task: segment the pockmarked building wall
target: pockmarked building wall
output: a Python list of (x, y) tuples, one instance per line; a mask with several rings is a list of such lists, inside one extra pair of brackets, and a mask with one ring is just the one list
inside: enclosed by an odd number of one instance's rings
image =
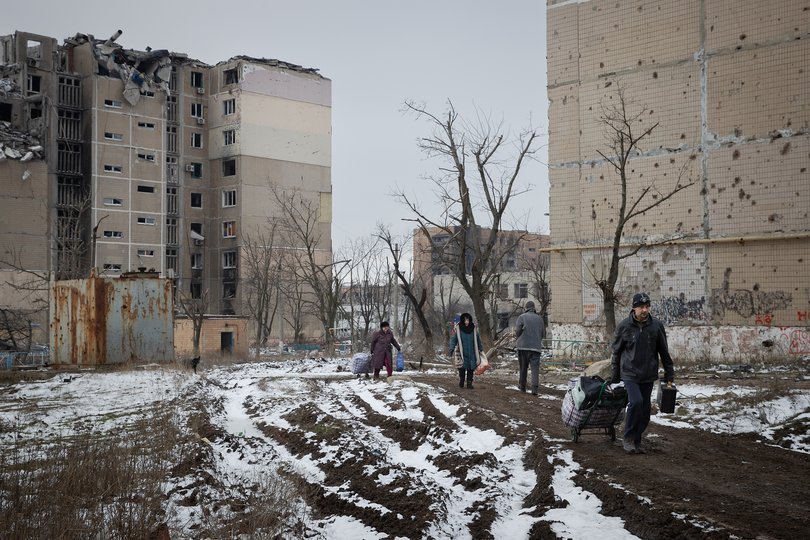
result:
[(605, 108), (617, 103), (617, 88), (623, 88), (630, 113), (644, 112), (629, 125), (637, 134), (659, 123), (629, 162), (628, 196), (632, 200), (649, 188), (648, 202), (681, 184), (690, 186), (627, 224), (622, 241), (622, 255), (647, 246), (620, 262), (616, 320), (628, 315), (631, 295), (641, 290), (651, 294), (653, 314), (666, 322), (672, 351), (682, 359), (734, 362), (810, 356), (810, 170), (810, 69), (810, 10), (805, 2), (794, 0), (722, 2), (702, 1), (547, 1), (549, 131), (552, 321), (556, 338), (605, 340), (603, 303), (594, 282), (605, 274), (618, 213), (620, 182), (602, 153), (608, 155), (602, 119)]

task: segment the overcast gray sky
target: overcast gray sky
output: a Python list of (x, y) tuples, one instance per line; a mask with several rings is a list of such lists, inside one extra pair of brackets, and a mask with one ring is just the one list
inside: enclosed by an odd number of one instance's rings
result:
[[(400, 234), (410, 227), (401, 219), (409, 214), (391, 195), (397, 186), (429, 203), (431, 184), (421, 177), (436, 171), (438, 162), (426, 160), (415, 144), (418, 137), (431, 134), (428, 123), (401, 112), (405, 100), (424, 101), (431, 112), (442, 113), (449, 98), (461, 115), (470, 116), (478, 109), (507, 125), (515, 132), (531, 123), (543, 133), (543, 144), (547, 144), (545, 2), (541, 0), (382, 0), (146, 1), (121, 3), (95, 0), (76, 2), (43, 0), (33, 3), (17, 2), (4, 6), (0, 34), (21, 30), (47, 35), (60, 41), (79, 32), (106, 39), (120, 28), (124, 33), (116, 42), (131, 49), (168, 49), (213, 64), (237, 55), (274, 58), (317, 69), (333, 83), (333, 237), (336, 248), (350, 238), (368, 235), (380, 221)], [(544, 162), (529, 166), (524, 182), (533, 188), (519, 199), (515, 209), (519, 215), (530, 214), (529, 230), (548, 233), (548, 178)]]

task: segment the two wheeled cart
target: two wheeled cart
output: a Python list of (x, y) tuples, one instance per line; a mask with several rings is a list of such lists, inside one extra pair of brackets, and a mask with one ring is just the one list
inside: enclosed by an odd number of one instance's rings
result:
[(614, 442), (616, 438), (616, 427), (624, 420), (627, 403), (626, 393), (622, 393), (618, 396), (607, 391), (607, 382), (603, 385), (598, 398), (592, 406), (584, 409), (577, 409), (574, 403), (573, 392), (577, 379), (570, 380), (561, 408), (563, 423), (570, 428), (571, 440), (577, 442), (585, 429), (602, 430)]

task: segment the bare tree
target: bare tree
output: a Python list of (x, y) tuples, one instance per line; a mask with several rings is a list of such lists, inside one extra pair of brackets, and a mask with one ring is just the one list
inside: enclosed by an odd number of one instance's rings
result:
[(332, 332), (339, 313), (343, 290), (344, 277), (350, 273), (350, 260), (333, 260), (331, 251), (323, 246), (329, 246), (329, 239), (323, 237), (325, 227), (318, 201), (307, 198), (302, 191), (274, 189), (273, 194), (283, 216), (281, 223), (284, 232), (289, 256), (292, 263), (290, 267), (297, 279), (309, 289), (309, 293), (304, 298), (308, 311), (318, 319), (322, 326), (326, 352), (331, 356), (334, 352), (334, 336)]
[[(429, 242), (433, 250), (457, 279), (471, 300), (486, 349), (491, 347), (495, 337), (486, 308), (486, 298), (491, 288), (503, 257), (523, 239), (519, 234), (502, 237), (501, 233), (509, 204), (513, 198), (527, 191), (517, 183), (525, 159), (531, 159), (536, 151), (537, 132), (531, 128), (521, 131), (516, 139), (510, 142), (500, 126), (479, 115), (476, 124), (468, 124), (461, 119), (450, 101), (446, 113), (441, 117), (431, 113), (423, 106), (408, 102), (404, 106), (421, 118), (426, 118), (433, 127), (433, 135), (419, 139), (418, 145), (428, 156), (443, 160), (439, 175), (432, 177), (442, 208), (439, 217), (431, 217), (421, 210), (417, 202), (401, 191), (397, 195), (415, 216), (413, 220)], [(441, 230), (441, 235), (431, 234), (431, 228)]]
[(267, 344), (275, 318), (279, 308), (279, 288), (281, 268), (281, 257), (275, 249), (277, 223), (269, 222), (266, 229), (257, 229), (255, 233), (243, 235), (242, 258), (246, 305), (255, 326), (255, 336), (257, 349)]
[(349, 277), (350, 281), (348, 293), (345, 297), (343, 310), (345, 316), (349, 321), (353, 345), (353, 350), (365, 350), (369, 341), (371, 324), (377, 311), (377, 302), (379, 291), (385, 278), (382, 269), (381, 252), (378, 239), (372, 235), (351, 243), (349, 247), (350, 252), (349, 256), (357, 264), (352, 264)]
[(199, 298), (193, 298), (189, 295), (182, 293), (178, 294), (178, 306), (182, 314), (186, 316), (192, 323), (193, 334), (192, 335), (192, 358), (200, 358), (200, 346), (201, 332), (208, 306), (208, 290), (206, 289)]
[[(430, 305), (428, 301), (429, 297), (427, 288), (422, 285), (413, 282), (406, 273), (406, 269), (401, 266), (403, 251), (397, 247), (401, 244), (395, 241), (390, 231), (382, 225), (378, 225), (377, 236), (386, 246), (393, 259), (393, 271), (398, 283), (398, 287), (408, 300), (414, 316), (419, 323), (424, 339), (420, 352), (423, 357), (433, 358), (434, 346), (433, 332), (427, 315), (427, 311)], [(401, 245), (405, 246), (408, 240), (404, 238)], [(404, 335), (404, 330), (399, 331)], [(399, 294), (398, 290), (395, 294)], [(400, 328), (404, 328), (404, 324)]]
[(550, 253), (537, 252), (530, 256), (525, 257), (521, 264), (529, 272), (534, 290), (534, 297), (538, 300), (539, 306), (539, 313), (543, 319), (544, 324), (546, 328), (546, 338), (550, 339), (551, 335), (548, 323), (548, 310), (551, 302), (552, 294), (550, 287)]
[[(695, 183), (687, 177), (690, 161), (686, 162), (681, 168), (673, 185), (660, 189), (653, 180), (636, 191), (631, 190), (632, 159), (643, 156), (642, 143), (659, 126), (658, 121), (644, 129), (641, 118), (649, 116), (650, 111), (644, 106), (636, 106), (629, 100), (621, 83), (616, 83), (616, 99), (613, 104), (602, 104), (600, 120), (605, 130), (605, 151), (596, 150), (618, 176), (619, 200), (615, 216), (611, 216), (611, 223), (615, 224), (610, 245), (606, 274), (604, 269), (593, 268), (591, 277), (603, 300), (607, 334), (611, 337), (615, 329), (615, 304), (617, 297), (617, 285), (621, 261), (637, 254), (641, 249), (665, 243), (673, 238), (655, 241), (643, 239), (637, 240), (632, 247), (622, 248), (622, 243), (628, 224), (639, 217), (660, 206), (677, 194)], [(594, 206), (591, 217), (595, 224), (598, 215)], [(636, 126), (642, 126), (638, 131)]]

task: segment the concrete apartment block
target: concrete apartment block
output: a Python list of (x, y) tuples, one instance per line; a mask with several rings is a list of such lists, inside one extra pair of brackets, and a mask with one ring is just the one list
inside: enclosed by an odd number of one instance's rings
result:
[[(25, 236), (15, 221), (8, 232), (26, 253), (48, 253), (42, 266), (57, 277), (84, 277), (92, 265), (100, 276), (110, 277), (143, 268), (175, 280), (175, 293), (197, 298), (206, 295), (211, 314), (245, 315), (249, 283), (243, 266), (244, 232), (269, 227), (270, 220), (280, 216), (280, 209), (273, 203), (272, 188), (295, 189), (318, 209), (319, 249), (325, 262), (331, 258), (331, 82), (315, 70), (280, 61), (239, 56), (212, 66), (162, 49), (142, 51), (124, 49), (115, 42), (120, 32), (105, 40), (79, 34), (58, 45), (55, 39), (25, 32), (0, 37), (0, 119), (44, 146), (27, 165), (41, 163), (45, 191), (36, 199), (44, 204), (47, 217), (43, 232)], [(305, 329), (306, 339), (321, 339), (322, 329), (313, 319)], [(18, 166), (0, 166), (3, 182), (17, 174)], [(78, 246), (66, 256), (65, 239)], [(76, 229), (76, 238), (58, 238)], [(1, 215), (11, 215), (5, 200)], [(278, 336), (285, 333), (282, 327), (273, 329)], [(0, 132), (0, 144), (10, 138)]]
[(637, 116), (630, 126), (636, 134), (659, 122), (630, 161), (628, 191), (631, 197), (644, 189), (666, 193), (679, 181), (693, 184), (650, 212), (630, 220), (621, 240), (624, 254), (643, 244), (658, 243), (620, 261), (617, 319), (626, 315), (633, 292), (648, 291), (653, 299), (653, 312), (667, 323), (674, 354), (701, 360), (754, 360), (810, 354), (810, 275), (805, 271), (810, 247), (810, 99), (807, 60), (810, 56), (810, 7), (798, 0), (723, 2), (697, 0), (677, 2), (548, 1), (549, 110), (552, 261), (552, 322), (555, 339), (605, 340), (602, 298), (593, 283), (604, 276), (608, 258), (604, 247), (613, 241), (621, 185), (600, 152), (607, 153), (601, 116), (616, 99), (616, 86), (622, 87)]

